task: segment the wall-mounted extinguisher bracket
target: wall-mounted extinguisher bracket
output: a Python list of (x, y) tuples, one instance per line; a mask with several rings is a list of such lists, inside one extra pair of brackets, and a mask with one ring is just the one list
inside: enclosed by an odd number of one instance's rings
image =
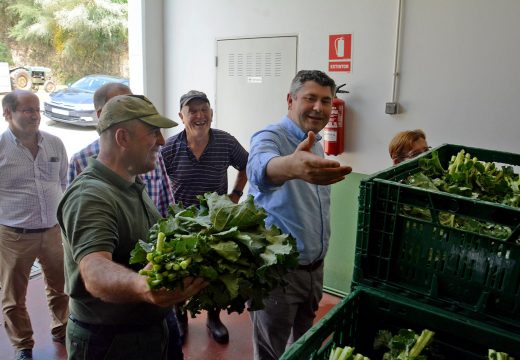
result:
[(329, 121), (325, 127), (323, 136), (324, 144), (324, 152), (328, 155), (338, 155), (342, 153), (344, 149), (344, 126), (346, 111), (345, 101), (337, 97), (337, 93), (350, 93), (348, 91), (340, 89), (347, 84), (341, 84), (336, 89), (334, 98), (332, 102), (332, 108)]
[(346, 90), (342, 90), (340, 89), (346, 85), (347, 84), (342, 84), (338, 86), (337, 85), (335, 93), (335, 97), (337, 97), (337, 94), (340, 93), (348, 93), (350, 92)]

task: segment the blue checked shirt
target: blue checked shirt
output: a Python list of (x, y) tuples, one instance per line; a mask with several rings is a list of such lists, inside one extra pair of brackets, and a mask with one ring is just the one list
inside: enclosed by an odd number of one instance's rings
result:
[[(169, 180), (161, 153), (159, 152), (156, 164), (155, 169), (139, 176), (145, 185), (148, 194), (153, 201), (161, 215), (165, 218), (168, 214), (168, 205), (175, 203)], [(92, 143), (71, 157), (69, 164), (68, 179), (68, 185), (70, 185), (75, 178), (82, 170), (88, 166), (88, 158), (99, 154), (99, 138)]]

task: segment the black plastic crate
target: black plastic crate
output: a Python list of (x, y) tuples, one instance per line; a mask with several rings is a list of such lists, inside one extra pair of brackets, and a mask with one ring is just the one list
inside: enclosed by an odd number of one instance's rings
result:
[(360, 286), (354, 292), (331, 310), (312, 328), (288, 349), (280, 359), (285, 360), (300, 360), (307, 359), (326, 360), (334, 346), (355, 346), (355, 353), (360, 353), (374, 360), (381, 358), (383, 352), (376, 352), (372, 346), (378, 330), (389, 330), (395, 333), (400, 328), (409, 328), (419, 333), (426, 328), (435, 332), (433, 344), (436, 351), (444, 356), (446, 360), (453, 359), (470, 360), (487, 359), (488, 348), (507, 352), (510, 356), (520, 357), (520, 335), (480, 321), (471, 320), (464, 316), (402, 296)]
[[(418, 170), (418, 158), (369, 177), (360, 184), (358, 229), (353, 287), (360, 284), (418, 299), (422, 302), (498, 326), (520, 334), (520, 244), (518, 240), (520, 229), (520, 209), (456, 195), (423, 189), (403, 184), (401, 180)], [(438, 214), (454, 214), (490, 224), (509, 227), (511, 235), (505, 239), (441, 225)], [(520, 155), (454, 145), (444, 145), (436, 149), (442, 164), (446, 169), (450, 158), (462, 149), (484, 161), (513, 165), (520, 165)], [(414, 216), (412, 209), (425, 210), (432, 216), (428, 218)]]

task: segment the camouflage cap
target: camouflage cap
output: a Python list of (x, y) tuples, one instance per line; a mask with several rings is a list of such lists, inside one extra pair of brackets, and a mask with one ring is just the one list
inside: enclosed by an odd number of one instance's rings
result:
[(97, 127), (97, 132), (100, 134), (113, 125), (130, 120), (138, 119), (152, 126), (163, 128), (170, 128), (178, 125), (176, 122), (159, 114), (152, 102), (143, 95), (120, 95), (112, 98), (104, 105), (101, 113)]

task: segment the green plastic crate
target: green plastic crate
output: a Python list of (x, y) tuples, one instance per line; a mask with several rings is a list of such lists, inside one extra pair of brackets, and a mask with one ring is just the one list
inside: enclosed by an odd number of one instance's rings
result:
[(355, 353), (360, 353), (372, 360), (380, 360), (383, 352), (376, 352), (373, 348), (373, 342), (378, 330), (385, 329), (395, 332), (401, 328), (410, 328), (419, 333), (425, 328), (435, 332), (434, 341), (435, 350), (447, 359), (469, 360), (486, 359), (488, 348), (509, 352), (510, 356), (520, 357), (520, 342), (519, 335), (480, 321), (471, 320), (464, 316), (418, 301), (406, 297), (359, 286), (357, 289), (325, 315), (321, 320), (286, 351), (279, 360), (301, 360), (305, 359), (328, 360), (331, 349), (335, 346), (355, 346)]
[[(356, 255), (352, 294), (337, 305), (317, 324), (287, 350), (281, 360), (327, 359), (334, 344), (340, 346), (355, 346), (357, 351), (374, 360), (382, 357), (374, 353), (372, 343), (378, 329), (386, 329), (395, 331), (401, 328), (411, 328), (418, 332), (425, 328), (435, 331), (434, 342), (447, 359), (485, 359), (489, 348), (506, 352), (520, 359), (520, 244), (517, 240), (520, 235), (520, 209), (446, 193), (432, 191), (403, 184), (400, 181), (417, 171), (419, 158), (428, 156), (430, 152), (371, 176), (360, 183), (360, 190)], [(511, 234), (506, 240), (441, 225), (438, 220), (439, 213), (448, 213), (510, 228)], [(447, 168), (450, 158), (462, 149), (483, 161), (520, 166), (520, 155), (459, 145), (445, 144), (435, 149), (443, 166)], [(428, 219), (416, 216), (409, 210), (418, 208), (427, 211), (432, 216)]]
[[(456, 195), (422, 189), (397, 182), (417, 170), (418, 158), (388, 170), (375, 174), (360, 184), (358, 228), (353, 286), (360, 284), (403, 294), (440, 307), (520, 333), (520, 245), (518, 241), (520, 229), (520, 209)], [(493, 224), (509, 227), (513, 231), (507, 240), (440, 225), (438, 218), (438, 213), (450, 213)], [(451, 155), (457, 154), (462, 148), (480, 160), (520, 166), (520, 155), (453, 145), (444, 145), (436, 149), (442, 164), (446, 169)], [(429, 220), (411, 215), (405, 209), (426, 208), (432, 216)]]

